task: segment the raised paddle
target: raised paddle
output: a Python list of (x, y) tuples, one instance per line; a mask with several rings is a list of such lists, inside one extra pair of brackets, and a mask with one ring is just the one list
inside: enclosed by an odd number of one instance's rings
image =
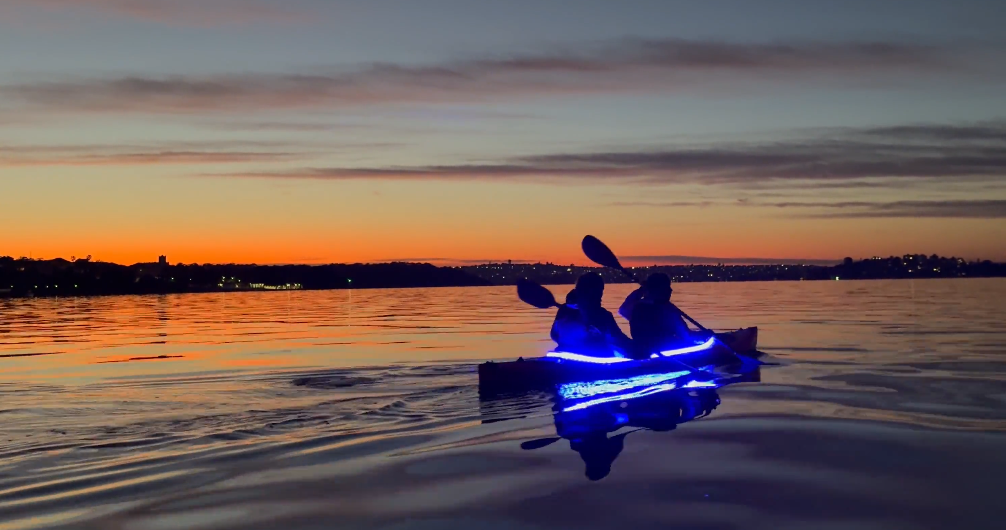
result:
[(622, 266), (613, 252), (605, 244), (595, 237), (591, 235), (586, 235), (582, 242), (582, 249), (586, 256), (592, 261), (600, 265), (618, 270), (624, 273), (637, 283), (640, 283), (633, 273)]
[(526, 279), (522, 279), (517, 281), (517, 288), (518, 296), (521, 300), (530, 305), (540, 309), (546, 309), (554, 307), (563, 307), (556, 300), (551, 291), (535, 282)]
[(541, 309), (547, 309), (555, 307), (561, 308), (567, 306), (564, 304), (559, 304), (550, 290), (533, 281), (526, 279), (520, 279), (517, 283), (517, 287), (518, 297), (524, 302), (534, 307)]
[[(630, 277), (635, 283), (641, 283), (637, 277), (630, 271), (621, 265), (618, 259), (612, 251), (602, 242), (594, 236), (586, 235), (582, 242), (582, 249), (586, 256), (592, 261), (600, 265), (618, 270)], [(711, 333), (711, 331), (700, 324), (678, 308), (681, 315), (697, 327), (702, 331)]]

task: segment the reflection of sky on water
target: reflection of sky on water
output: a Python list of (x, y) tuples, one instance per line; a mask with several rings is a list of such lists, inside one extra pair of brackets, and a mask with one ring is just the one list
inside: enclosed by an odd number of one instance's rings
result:
[[(704, 419), (679, 423), (671, 407), (649, 405), (681, 390), (580, 410), (598, 422), (561, 418), (562, 434), (573, 437), (619, 423), (605, 438), (626, 435), (608, 476), (596, 483), (584, 480), (585, 462), (560, 436), (550, 397), (532, 394), (491, 402), (478, 401), (476, 361), (539, 355), (550, 346), (546, 333), (554, 313), (528, 309), (507, 289), (455, 289), (133, 297), (67, 300), (0, 301), (0, 355), (50, 353), (35, 357), (0, 357), (0, 524), (97, 528), (466, 528), (613, 528), (630, 523), (639, 528), (939, 528), (1000, 529), (1003, 513), (1006, 367), (1002, 353), (1006, 338), (1006, 283), (1001, 280), (817, 282), (679, 285), (674, 297), (688, 312), (715, 330), (759, 325), (759, 345), (776, 365), (761, 368), (761, 382), (715, 388), (722, 402)], [(631, 285), (606, 288), (606, 302), (616, 307)], [(524, 451), (521, 443), (547, 438), (559, 441)], [(183, 356), (102, 364), (97, 362), (162, 356)]]

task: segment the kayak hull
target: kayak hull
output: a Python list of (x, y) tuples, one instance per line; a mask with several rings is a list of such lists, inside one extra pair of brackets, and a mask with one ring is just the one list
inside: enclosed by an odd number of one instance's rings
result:
[(697, 351), (636, 361), (628, 361), (607, 364), (543, 357), (525, 359), (509, 362), (489, 362), (479, 365), (479, 387), (482, 394), (496, 394), (534, 390), (552, 390), (558, 385), (569, 383), (628, 378), (651, 374), (667, 373), (690, 369), (725, 368), (743, 363), (743, 359), (736, 354), (753, 353), (757, 348), (757, 328), (749, 328), (727, 333), (718, 333), (710, 346)]
[(750, 327), (730, 332), (716, 333), (717, 338), (737, 353), (742, 354), (752, 354), (757, 351), (758, 331), (758, 327)]

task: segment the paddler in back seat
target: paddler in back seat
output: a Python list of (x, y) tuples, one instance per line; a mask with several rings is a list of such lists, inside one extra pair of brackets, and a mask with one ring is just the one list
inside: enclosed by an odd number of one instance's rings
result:
[(661, 351), (693, 345), (699, 337), (687, 326), (680, 310), (669, 300), (673, 291), (669, 276), (662, 273), (656, 273), (649, 276), (641, 288), (630, 294), (620, 308), (619, 313), (629, 320), (633, 341), (640, 354), (648, 355)]
[[(591, 272), (583, 275), (578, 280), (575, 288), (567, 297), (567, 306), (559, 310), (552, 328), (552, 338), (557, 342), (559, 350), (594, 356), (605, 357), (617, 355), (630, 357), (633, 351), (632, 342), (619, 327), (612, 314), (601, 306), (604, 287), (603, 280), (599, 274)], [(569, 306), (571, 297), (574, 304)]]

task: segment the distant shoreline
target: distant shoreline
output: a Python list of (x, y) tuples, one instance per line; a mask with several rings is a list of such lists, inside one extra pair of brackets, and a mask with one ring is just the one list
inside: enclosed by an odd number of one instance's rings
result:
[[(514, 284), (484, 284), (482, 285), (450, 285), (428, 286), (398, 287), (319, 288), (313, 289), (279, 290), (236, 289), (226, 290), (182, 291), (158, 293), (121, 293), (66, 295), (7, 296), (0, 291), (0, 300), (16, 300), (74, 298), (94, 298), (140, 296), (164, 296), (194, 294), (212, 294), (257, 293), (306, 292), (395, 290), (402, 289), (437, 289), (470, 288), (511, 287)], [(953, 278), (943, 277), (889, 278), (844, 279), (840, 281), (845, 282), (899, 281), (1004, 279), (1006, 276), (976, 276), (974, 277), (957, 277)], [(837, 280), (822, 279), (804, 280), (778, 279), (774, 280), (724, 280), (702, 281), (686, 281), (681, 283), (714, 284), (721, 283), (766, 283), (833, 282)], [(629, 280), (606, 282), (610, 285), (635, 284)], [(570, 286), (576, 282), (566, 283), (548, 283), (543, 286)]]
[[(526, 264), (500, 263), (453, 267), (440, 267), (429, 264), (409, 263), (306, 265), (200, 265), (168, 264), (165, 260), (128, 266), (87, 260), (35, 260), (4, 257), (0, 259), (0, 298), (37, 298), (270, 291), (302, 291), (491, 286), (514, 285), (519, 279), (528, 279), (544, 285), (570, 285), (585, 272), (599, 272), (608, 283), (631, 283), (628, 277), (614, 270), (595, 267), (566, 266), (547, 263)], [(835, 266), (781, 264), (775, 265), (684, 265), (636, 267), (631, 269), (639, 278), (655, 272), (667, 273), (675, 283), (711, 283), (738, 282), (930, 279), (1006, 277), (1006, 264), (919, 255), (847, 261)]]

